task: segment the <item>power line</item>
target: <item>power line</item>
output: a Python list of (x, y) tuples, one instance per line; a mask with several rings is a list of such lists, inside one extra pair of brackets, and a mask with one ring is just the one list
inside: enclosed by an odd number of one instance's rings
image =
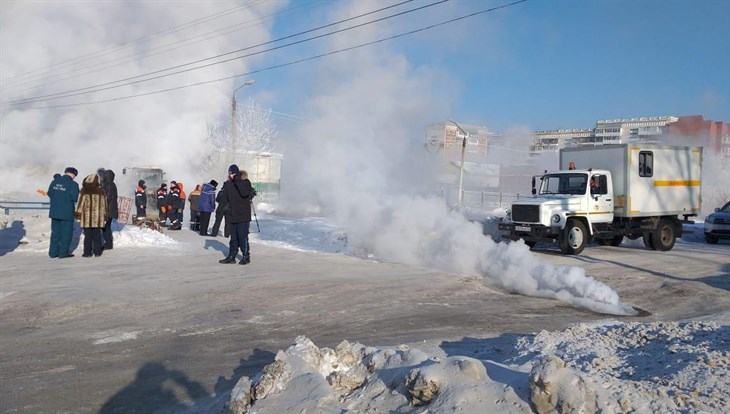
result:
[[(174, 42), (152, 48), (142, 52), (137, 52), (118, 58), (98, 63), (85, 67), (85, 71), (72, 70), (59, 73), (54, 73), (48, 81), (19, 90), (15, 93), (20, 93), (25, 91), (54, 83), (76, 78), (85, 75), (99, 72), (107, 69), (114, 68), (127, 63), (140, 61), (155, 56), (210, 40), (236, 32), (247, 28), (256, 26), (264, 22), (268, 21), (281, 14), (290, 13), (297, 9), (305, 7), (312, 7), (307, 3), (302, 3), (299, 6), (274, 13), (258, 18), (194, 36)], [(33, 81), (27, 80), (15, 83), (9, 86), (10, 90), (14, 87), (23, 86)], [(319, 1), (316, 7), (320, 7), (325, 2)], [(201, 39), (193, 42), (184, 43), (196, 39)], [(72, 76), (60, 77), (67, 74), (72, 74)], [(156, 50), (160, 50), (155, 53), (148, 53)], [(180, 45), (175, 47), (168, 46)], [(90, 71), (89, 69), (98, 68)], [(6, 85), (5, 89), (9, 89)], [(107, 65), (99, 68), (102, 65)]]
[[(276, 50), (347, 31), (420, 10), (446, 2), (451, 0), (440, 0), (436, 2), (356, 25), (315, 36), (286, 44), (220, 61), (149, 78), (123, 83), (135, 79), (141, 78), (207, 61), (291, 38), (319, 30), (402, 5), (415, 0), (406, 0), (399, 3), (335, 22), (273, 40), (232, 51), (155, 71), (118, 80), (56, 93), (11, 101), (1, 102), (5, 104), (26, 104), (70, 97), (112, 89), (175, 75), (240, 59)], [(121, 84), (114, 86), (109, 86), (117, 83)]]
[(526, 2), (528, 0), (519, 0), (499, 6), (482, 10), (454, 18), (445, 21), (384, 38), (329, 52), (269, 67), (240, 74), (206, 81), (197, 82), (185, 85), (148, 92), (107, 99), (103, 100), (75, 103), (23, 108), (21, 109), (45, 109), (80, 106), (99, 104), (129, 99), (174, 91), (202, 85), (224, 81), (247, 76), (258, 73), (285, 67), (334, 55), (399, 38), (421, 32), (480, 15)]
[(87, 60), (95, 55), (103, 56), (113, 51), (134, 45), (144, 41), (160, 37), (186, 29), (224, 16), (243, 9), (247, 9), (269, 0), (258, 0), (250, 4), (238, 6), (228, 9), (181, 24), (131, 41), (126, 42), (100, 50), (52, 64), (43, 68), (33, 70), (6, 78), (1, 81), (3, 82), (40, 71), (45, 71), (31, 76), (34, 77), (48, 72), (55, 66), (67, 66), (72, 63), (78, 63)]

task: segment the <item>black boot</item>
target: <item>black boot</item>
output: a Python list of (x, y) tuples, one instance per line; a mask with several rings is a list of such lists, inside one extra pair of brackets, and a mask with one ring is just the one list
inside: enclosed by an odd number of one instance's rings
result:
[(251, 262), (250, 257), (250, 255), (245, 255), (239, 263), (241, 265), (245, 265)]
[(219, 261), (219, 263), (224, 264), (231, 264), (236, 262), (236, 260), (235, 256), (233, 257), (228, 257)]

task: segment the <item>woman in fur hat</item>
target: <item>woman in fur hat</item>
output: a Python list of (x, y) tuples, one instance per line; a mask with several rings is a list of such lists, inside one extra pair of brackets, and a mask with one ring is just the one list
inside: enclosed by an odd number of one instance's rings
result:
[(100, 179), (97, 174), (93, 174), (86, 177), (83, 181), (82, 187), (76, 211), (76, 216), (80, 221), (80, 225), (83, 229), (84, 237), (83, 257), (91, 257), (92, 254), (97, 257), (102, 255), (101, 232), (107, 221), (108, 209), (106, 195), (105, 191), (100, 186)]

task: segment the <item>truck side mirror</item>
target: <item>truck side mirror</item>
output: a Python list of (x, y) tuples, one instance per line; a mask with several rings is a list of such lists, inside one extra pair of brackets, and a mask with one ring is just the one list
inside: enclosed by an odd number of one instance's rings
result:
[(126, 175), (126, 168), (123, 168), (123, 172), (122, 170), (123, 175)]
[(536, 190), (535, 186), (536, 182), (534, 175), (531, 180), (531, 191), (532, 195), (534, 195), (536, 194)]

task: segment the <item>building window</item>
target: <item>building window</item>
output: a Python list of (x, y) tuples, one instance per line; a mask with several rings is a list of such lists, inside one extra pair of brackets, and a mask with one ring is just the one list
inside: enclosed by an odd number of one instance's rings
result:
[(640, 177), (653, 177), (653, 153), (649, 151), (640, 151), (639, 156), (639, 173)]

